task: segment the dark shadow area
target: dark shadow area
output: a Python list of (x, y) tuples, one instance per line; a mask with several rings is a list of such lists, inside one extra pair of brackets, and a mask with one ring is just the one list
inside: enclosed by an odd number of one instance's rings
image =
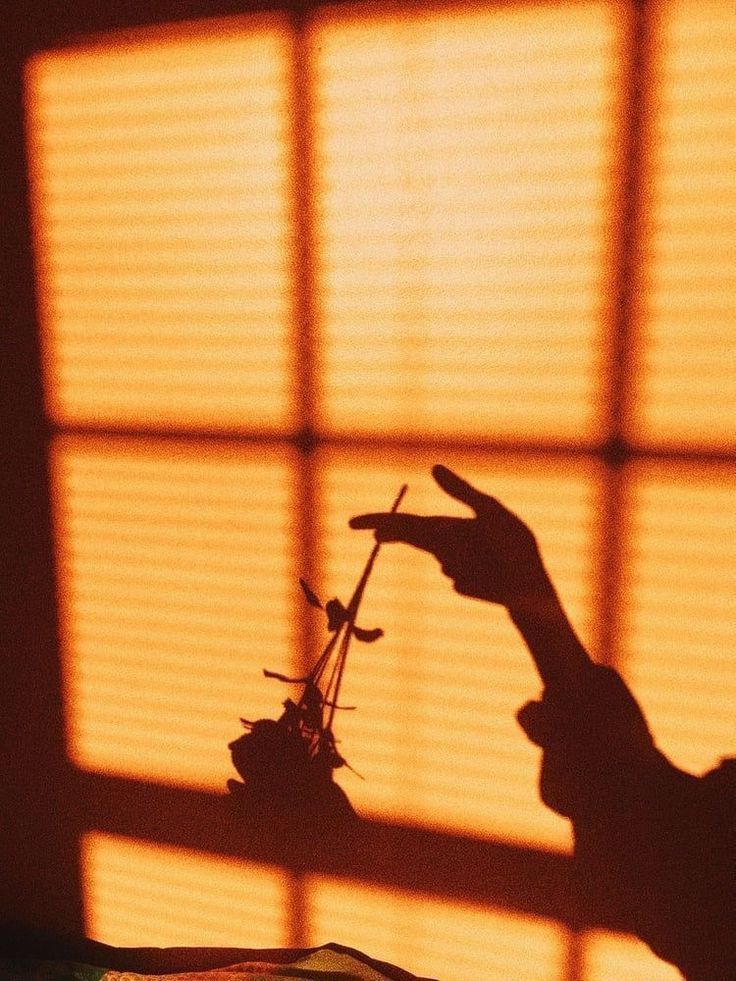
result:
[(0, 515), (3, 532), (3, 573), (0, 588), (0, 639), (2, 663), (0, 710), (2, 733), (2, 805), (0, 809), (0, 917), (19, 916), (53, 927), (82, 930), (82, 905), (78, 863), (79, 815), (70, 788), (70, 768), (65, 753), (48, 478), (47, 470), (49, 431), (44, 412), (25, 151), (22, 78), (23, 64), (38, 42), (45, 16), (44, 5), (31, 3), (20, 16), (8, 16), (0, 58), (0, 167), (3, 222), (0, 231), (0, 318), (3, 324), (3, 352), (0, 358), (0, 429), (2, 433)]
[(262, 719), (250, 724), (249, 731), (229, 745), (234, 765), (243, 779), (227, 781), (232, 810), (245, 834), (269, 842), (275, 850), (286, 849), (295, 858), (328, 848), (339, 854), (353, 847), (359, 819), (342, 788), (334, 780), (328, 749), (312, 759), (307, 743), (290, 721), (299, 710), (299, 703), (287, 701), (284, 714), (279, 720)]

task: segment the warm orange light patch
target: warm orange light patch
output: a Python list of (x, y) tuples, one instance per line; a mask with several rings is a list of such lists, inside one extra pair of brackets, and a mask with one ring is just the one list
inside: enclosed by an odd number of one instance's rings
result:
[(285, 426), (290, 420), (291, 259), (288, 89), (289, 41), (279, 21), (245, 18), (213, 30), (171, 31), (39, 55), (28, 65), (26, 85), (35, 212), (35, 233), (49, 409), (56, 422), (218, 428)]
[(293, 581), (290, 552), (292, 475), (287, 456), (276, 451), (131, 442), (106, 445), (103, 441), (62, 439), (55, 444), (53, 464), (60, 600), (63, 613), (64, 659), (70, 754), (84, 768), (156, 781), (224, 791), (227, 778), (233, 775), (227, 743), (241, 733), (240, 716), (272, 715), (282, 695), (260, 674), (264, 664), (288, 665), (294, 646), (292, 611)]
[(91, 832), (82, 840), (82, 865), (87, 915), (86, 934), (111, 945), (134, 947), (149, 946), (215, 946), (278, 947), (287, 945), (287, 880), (285, 874), (273, 868), (140, 841)]
[(503, 6), (389, 13), (325, 11), (317, 21), (312, 44), (315, 72), (315, 164), (320, 318), (324, 341), (321, 353), (322, 424), (330, 430), (392, 433), (506, 435), (591, 439), (598, 430), (602, 320), (607, 312), (605, 264), (611, 218), (610, 195), (617, 122), (618, 23), (613, 4)]
[(632, 937), (598, 932), (593, 932), (586, 936), (584, 949), (585, 981), (681, 981), (682, 975), (676, 968), (658, 959), (644, 943)]
[(652, 125), (648, 211), (646, 229), (642, 299), (643, 330), (637, 367), (638, 393), (635, 432), (637, 438), (672, 444), (689, 444), (713, 448), (736, 447), (736, 147), (736, 7), (728, 0), (709, 0), (697, 4), (684, 0), (658, 4), (658, 44), (655, 60)]
[(685, 475), (675, 467), (642, 466), (636, 469), (632, 492), (632, 526), (629, 547), (629, 576), (625, 614), (626, 672), (645, 707), (660, 746), (678, 764), (697, 773), (714, 766), (719, 758), (736, 752), (734, 717), (736, 701), (734, 590), (736, 582), (736, 478), (721, 468), (694, 470)]
[[(540, 685), (528, 653), (504, 611), (455, 595), (434, 559), (400, 545), (386, 545), (380, 554), (361, 609), (362, 621), (385, 628), (385, 637), (370, 647), (354, 643), (346, 670), (342, 700), (358, 709), (337, 715), (337, 732), (346, 757), (366, 779), (361, 781), (347, 773), (340, 780), (364, 810), (388, 818), (452, 828), (462, 832), (560, 848), (568, 847), (569, 826), (537, 801), (538, 751), (529, 744), (514, 720), (519, 706), (539, 693)], [(590, 470), (559, 467), (548, 462), (524, 463), (471, 456), (453, 459), (457, 469), (519, 511), (537, 531), (551, 570), (575, 621), (588, 641), (592, 632), (592, 565), (595, 560), (595, 518), (597, 494)], [(326, 577), (325, 595), (346, 592), (372, 543), (370, 534), (346, 531), (349, 515), (387, 507), (403, 479), (410, 485), (401, 509), (423, 513), (467, 513), (438, 489), (429, 475), (431, 459), (423, 454), (389, 461), (364, 454), (360, 457), (325, 455), (320, 469)]]
[(406, 892), (365, 886), (352, 882), (326, 878), (310, 880), (311, 913), (314, 942), (320, 943), (334, 936), (338, 923), (342, 942), (366, 951), (375, 957), (398, 964), (414, 973), (447, 981), (468, 981), (471, 977), (489, 981), (548, 981), (552, 978), (560, 978), (564, 959), (564, 932), (552, 922)]

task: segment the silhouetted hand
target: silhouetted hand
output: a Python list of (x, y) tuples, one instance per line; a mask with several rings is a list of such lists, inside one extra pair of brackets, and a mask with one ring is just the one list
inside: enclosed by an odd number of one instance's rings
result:
[(452, 497), (468, 505), (474, 511), (475, 517), (422, 516), (398, 512), (365, 514), (351, 519), (350, 526), (356, 529), (373, 529), (379, 542), (403, 542), (433, 554), (460, 594), (500, 604), (510, 609), (531, 604), (555, 595), (543, 564), (534, 535), (520, 519), (494, 498), (479, 491), (446, 467), (437, 464), (431, 471), (439, 486)]

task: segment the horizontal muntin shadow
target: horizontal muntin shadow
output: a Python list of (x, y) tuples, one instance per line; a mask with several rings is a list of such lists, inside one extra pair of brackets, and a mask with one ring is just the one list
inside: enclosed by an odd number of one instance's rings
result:
[(335, 876), (369, 884), (487, 906), (553, 920), (576, 930), (590, 928), (623, 929), (621, 923), (584, 921), (575, 901), (574, 875), (570, 857), (494, 840), (484, 840), (447, 831), (364, 819), (359, 847), (333, 847), (331, 842), (298, 853), (289, 843), (267, 842), (250, 830), (229, 796), (77, 771), (75, 777), (77, 800), (86, 813), (95, 814), (94, 825), (89, 831), (138, 839), (157, 845), (193, 850), (214, 857), (234, 858), (282, 868), (291, 873)]

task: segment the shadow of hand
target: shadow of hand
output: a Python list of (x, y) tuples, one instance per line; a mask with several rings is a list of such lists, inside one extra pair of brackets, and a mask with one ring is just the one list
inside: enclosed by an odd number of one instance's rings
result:
[(512, 608), (553, 592), (533, 533), (519, 518), (494, 498), (482, 493), (446, 467), (437, 464), (432, 471), (435, 480), (447, 494), (474, 510), (474, 517), (423, 516), (404, 513), (370, 513), (351, 518), (350, 527), (356, 529), (373, 529), (378, 542), (403, 542), (434, 555), (458, 593)]

